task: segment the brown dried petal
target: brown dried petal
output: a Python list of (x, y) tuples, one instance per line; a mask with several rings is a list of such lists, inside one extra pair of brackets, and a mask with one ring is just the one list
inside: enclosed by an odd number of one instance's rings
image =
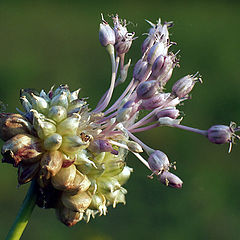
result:
[(70, 209), (63, 206), (56, 208), (56, 214), (61, 222), (65, 224), (65, 225), (69, 227), (73, 226), (78, 222), (82, 220), (83, 216), (83, 212), (74, 211)]
[(59, 151), (48, 151), (43, 155), (40, 163), (42, 168), (45, 168), (50, 174), (50, 176), (55, 176), (60, 170), (62, 166), (63, 160), (63, 154)]
[(90, 204), (92, 199), (90, 195), (86, 192), (78, 192), (77, 194), (73, 195), (67, 192), (63, 192), (61, 199), (62, 202), (64, 206), (74, 211), (79, 211), (79, 212), (83, 211), (88, 208), (88, 207)]
[(4, 158), (4, 162), (12, 163), (15, 167), (16, 166), (22, 161), (27, 164), (30, 164), (39, 161), (42, 154), (42, 150), (41, 143), (39, 139), (31, 135), (27, 134), (18, 134), (10, 139), (3, 145), (2, 150), (1, 152)]
[(76, 175), (76, 169), (75, 165), (70, 165), (69, 167), (65, 168), (61, 168), (61, 169), (56, 175), (51, 178), (52, 184), (56, 189), (63, 190), (65, 191), (69, 189), (72, 185)]
[(10, 113), (1, 113), (0, 116), (0, 130), (1, 128), (0, 134), (0, 138), (5, 141), (9, 140), (9, 139), (18, 134), (30, 133), (31, 125), (22, 115), (18, 114)]
[(18, 183), (20, 184), (24, 184), (32, 180), (33, 178), (37, 173), (39, 169), (39, 163), (36, 163), (25, 165), (21, 163), (20, 163), (18, 167)]

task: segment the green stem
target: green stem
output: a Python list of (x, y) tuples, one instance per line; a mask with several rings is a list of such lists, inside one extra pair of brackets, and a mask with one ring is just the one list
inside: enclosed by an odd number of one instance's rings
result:
[(37, 181), (33, 180), (30, 186), (23, 202), (16, 218), (6, 238), (6, 240), (18, 240), (20, 239), (25, 228), (28, 222), (32, 212), (35, 206), (36, 198), (36, 193), (35, 188), (36, 182)]

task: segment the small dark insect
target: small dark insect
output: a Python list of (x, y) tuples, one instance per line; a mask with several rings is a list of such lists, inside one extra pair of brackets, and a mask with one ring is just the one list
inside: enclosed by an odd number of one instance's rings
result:
[(91, 136), (88, 135), (83, 132), (79, 134), (81, 135), (80, 136), (82, 140), (82, 141), (87, 142), (91, 140)]

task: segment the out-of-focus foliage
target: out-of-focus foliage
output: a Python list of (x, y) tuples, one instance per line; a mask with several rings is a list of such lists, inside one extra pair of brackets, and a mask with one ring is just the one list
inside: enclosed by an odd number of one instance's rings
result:
[[(239, 48), (240, 34), (239, 26), (240, 18), (240, 3), (236, 1), (147, 1), (143, 2), (127, 1), (87, 1), (83, 4), (79, 1), (0, 1), (0, 100), (6, 104), (8, 112), (15, 112), (15, 108), (20, 106), (18, 100), (20, 88), (48, 89), (55, 84), (67, 83), (71, 89), (82, 88), (81, 97), (89, 97), (89, 104), (94, 106), (109, 84), (111, 67), (107, 54), (98, 42), (98, 27), (101, 11), (106, 15), (116, 13), (133, 22), (127, 27), (139, 36), (127, 56), (132, 58), (132, 62), (136, 62), (140, 56), (140, 47), (144, 37), (140, 36), (149, 26), (143, 19), (154, 21), (160, 16), (163, 20), (174, 21), (175, 25), (170, 31), (172, 40), (179, 44), (171, 49), (180, 50), (180, 60), (181, 68), (175, 70), (172, 81), (189, 73), (201, 72), (205, 84), (196, 86), (192, 93), (192, 99), (185, 103), (184, 110), (186, 115), (183, 124), (206, 129), (216, 123), (229, 124), (232, 119), (240, 124), (240, 104), (239, 91), (240, 85)], [(29, 225), (25, 231), (23, 239), (78, 239), (95, 240), (128, 239), (176, 239), (180, 240), (215, 239), (237, 239), (240, 235), (239, 223), (240, 219), (239, 163), (240, 145), (234, 146), (231, 154), (227, 154), (227, 146), (219, 146), (211, 144), (203, 137), (170, 128), (159, 128), (140, 136), (152, 147), (161, 149), (168, 154), (170, 160), (177, 161), (177, 174), (184, 180), (184, 187), (180, 190), (167, 188), (159, 183), (146, 177), (149, 171), (130, 155), (127, 164), (134, 168), (134, 173), (126, 186), (128, 190), (126, 206), (119, 206), (105, 217), (97, 218), (88, 224), (80, 223), (72, 228), (67, 228), (55, 219), (55, 215), (52, 210), (35, 209)], [(0, 164), (0, 186), (1, 190), (0, 205), (0, 239), (4, 238), (17, 212), (28, 186), (17, 188), (16, 171), (9, 165)]]

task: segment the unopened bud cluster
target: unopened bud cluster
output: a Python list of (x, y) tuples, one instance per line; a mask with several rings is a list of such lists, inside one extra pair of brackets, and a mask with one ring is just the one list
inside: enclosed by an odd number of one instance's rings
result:
[[(235, 133), (240, 130), (233, 122), (230, 126), (220, 125), (215, 125), (206, 130), (201, 130), (181, 125), (182, 118), (177, 106), (184, 101), (187, 100), (196, 82), (202, 82), (201, 78), (198, 73), (193, 75), (186, 75), (174, 83), (170, 92), (165, 92), (164, 88), (171, 78), (174, 68), (179, 65), (176, 55), (168, 50), (174, 43), (170, 41), (168, 29), (172, 26), (171, 22), (161, 23), (160, 18), (155, 25), (147, 20), (151, 27), (142, 45), (142, 55), (133, 68), (133, 74), (127, 87), (116, 101), (109, 107), (114, 89), (120, 84), (127, 80), (131, 60), (125, 63), (126, 56), (133, 42), (135, 33), (129, 33), (127, 29), (127, 21), (119, 19), (118, 15), (112, 16), (113, 28), (102, 18), (99, 33), (99, 39), (102, 46), (106, 48), (110, 56), (112, 67), (112, 73), (110, 86), (98, 103), (95, 109), (89, 110), (86, 100), (78, 98), (79, 90), (71, 92), (67, 85), (62, 85), (56, 89), (51, 88), (48, 94), (43, 90), (39, 93), (34, 90), (26, 89), (21, 91), (20, 98), (24, 111), (17, 114), (5, 113), (0, 113), (0, 138), (5, 141), (2, 148), (3, 162), (9, 163), (18, 169), (18, 181), (20, 185), (35, 179), (38, 184), (37, 205), (43, 208), (55, 208), (58, 217), (65, 225), (72, 226), (82, 219), (88, 220), (98, 214), (104, 216), (107, 212), (107, 207), (111, 205), (115, 207), (118, 203), (125, 203), (125, 196), (127, 191), (123, 186), (130, 176), (132, 169), (125, 164), (126, 157), (128, 152), (132, 152), (152, 173), (149, 178), (155, 176), (162, 184), (175, 188), (181, 188), (184, 182), (171, 171), (176, 169), (175, 162), (170, 162), (167, 155), (159, 150), (152, 149), (135, 136), (134, 133), (146, 131), (161, 126), (169, 126), (197, 133), (206, 136), (210, 142), (217, 144), (230, 143), (230, 150), (235, 138), (240, 139)], [(148, 157), (146, 161), (140, 154), (144, 151)], [(141, 114), (139, 119), (139, 114), (143, 109), (145, 114)]]

